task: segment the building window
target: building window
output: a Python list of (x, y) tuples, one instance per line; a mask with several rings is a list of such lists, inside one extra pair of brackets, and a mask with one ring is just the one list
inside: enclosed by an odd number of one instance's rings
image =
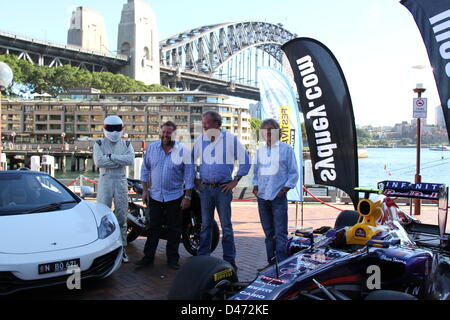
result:
[(131, 106), (122, 106), (118, 109), (122, 112), (130, 112), (131, 110)]
[(103, 130), (103, 125), (91, 125), (91, 131), (100, 132)]
[(134, 125), (132, 128), (134, 132), (143, 132), (145, 131), (145, 127), (141, 125)]
[(145, 122), (145, 116), (133, 116), (133, 118), (134, 122), (138, 122), (141, 123)]
[(90, 106), (80, 106), (79, 105), (78, 110), (83, 111), (90, 111)]
[(61, 121), (61, 115), (49, 115), (49, 120), (52, 121)]
[(61, 125), (59, 124), (50, 124), (49, 126), (50, 130), (61, 130)]
[(62, 111), (63, 109), (64, 108), (60, 105), (54, 106), (56, 105), (52, 106), (49, 108), (53, 111)]
[(197, 113), (201, 114), (203, 110), (203, 108), (201, 107), (191, 107), (191, 113)]
[(88, 125), (77, 125), (77, 131), (88, 132), (89, 130)]
[(87, 115), (78, 115), (77, 117), (77, 121), (80, 122), (88, 122), (89, 120)]
[(36, 115), (36, 121), (44, 122), (44, 121), (46, 122), (48, 118), (47, 115)]
[(91, 121), (98, 122), (103, 122), (104, 118), (103, 115), (92, 115), (91, 117)]
[(38, 131), (47, 131), (47, 124), (36, 124), (35, 130)]

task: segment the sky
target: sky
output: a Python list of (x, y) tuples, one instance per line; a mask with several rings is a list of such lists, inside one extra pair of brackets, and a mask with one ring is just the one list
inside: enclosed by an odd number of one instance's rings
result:
[[(336, 57), (344, 72), (350, 91), (357, 125), (391, 125), (412, 119), (413, 89), (416, 83), (423, 83), (427, 90), (422, 97), (428, 98), (428, 123), (434, 123), (434, 108), (440, 104), (431, 68), (427, 68), (420, 71), (411, 67), (419, 65), (429, 65), (426, 50), (415, 22), (409, 11), (396, 0), (244, 0), (189, 0), (146, 0), (155, 12), (161, 40), (186, 30), (205, 25), (237, 21), (263, 21), (273, 23), (282, 23), (287, 30), (300, 36), (315, 38), (327, 46)], [(88, 7), (98, 12), (104, 17), (108, 34), (110, 51), (117, 50), (117, 31), (124, 0), (28, 0), (12, 1), (0, 0), (0, 30), (62, 44), (66, 43), (70, 17), (73, 10), (79, 6)]]

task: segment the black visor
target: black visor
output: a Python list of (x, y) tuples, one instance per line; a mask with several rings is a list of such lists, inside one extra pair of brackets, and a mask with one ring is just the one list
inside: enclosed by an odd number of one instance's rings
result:
[(123, 125), (119, 124), (117, 125), (104, 125), (104, 129), (109, 132), (113, 132), (115, 131), (119, 132), (123, 130)]

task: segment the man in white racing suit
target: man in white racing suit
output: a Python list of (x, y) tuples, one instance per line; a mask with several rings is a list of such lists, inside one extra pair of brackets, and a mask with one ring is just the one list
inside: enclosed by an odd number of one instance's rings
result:
[(126, 166), (133, 165), (134, 159), (134, 150), (131, 143), (122, 139), (123, 131), (123, 123), (119, 116), (107, 116), (104, 121), (104, 132), (105, 138), (96, 141), (93, 148), (93, 159), (96, 166), (100, 171), (99, 185), (97, 197), (97, 202), (102, 203), (111, 208), (112, 202), (114, 198), (114, 212), (121, 228), (122, 240), (124, 248), (123, 253), (123, 262), (128, 262), (128, 258), (125, 251), (125, 247), (127, 244), (127, 224), (128, 200), (128, 188), (126, 172)]

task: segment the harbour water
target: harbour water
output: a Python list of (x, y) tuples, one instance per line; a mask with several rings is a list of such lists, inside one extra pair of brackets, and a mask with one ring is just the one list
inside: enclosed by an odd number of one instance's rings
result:
[[(376, 188), (377, 182), (385, 180), (398, 180), (414, 182), (416, 166), (416, 148), (368, 148), (368, 157), (364, 158), (358, 159), (359, 167), (359, 181), (360, 187)], [(426, 148), (421, 148), (421, 173), (423, 182), (443, 183), (450, 186), (450, 151), (433, 151)], [(78, 173), (68, 171), (63, 174), (57, 173), (56, 177), (62, 179), (74, 179), (81, 174), (93, 180), (98, 180), (98, 174), (91, 171)], [(241, 180), (240, 187), (251, 187), (252, 169), (248, 176)], [(129, 176), (133, 178), (133, 168), (130, 168)], [(92, 160), (88, 160), (88, 168), (92, 167)]]
[[(376, 188), (377, 182), (385, 180), (396, 180), (414, 182), (414, 178), (416, 171), (416, 148), (368, 148), (368, 158), (359, 159), (359, 181), (361, 187)], [(421, 148), (421, 167), (420, 171), (422, 178), (422, 182), (426, 182), (450, 184), (450, 151), (433, 151), (426, 148)]]

